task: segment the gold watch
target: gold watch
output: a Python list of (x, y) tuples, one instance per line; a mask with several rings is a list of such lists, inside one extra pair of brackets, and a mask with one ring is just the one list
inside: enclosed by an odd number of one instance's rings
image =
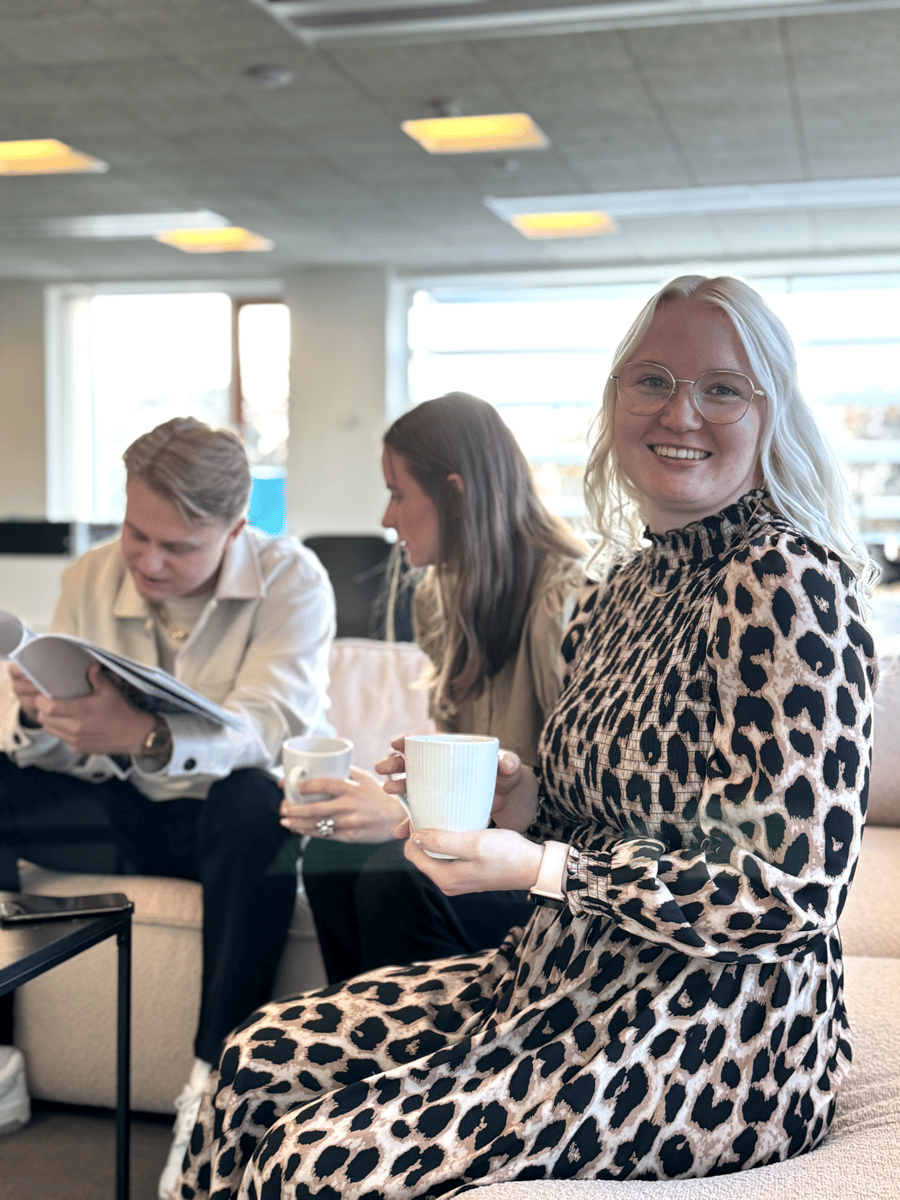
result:
[(171, 753), (172, 745), (171, 729), (161, 716), (154, 714), (154, 724), (143, 744), (141, 751), (141, 757), (148, 757), (161, 762), (166, 762)]

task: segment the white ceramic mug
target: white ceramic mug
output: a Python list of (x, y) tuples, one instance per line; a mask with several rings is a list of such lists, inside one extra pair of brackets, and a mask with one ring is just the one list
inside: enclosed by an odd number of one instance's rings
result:
[(308, 735), (289, 738), (283, 745), (284, 784), (286, 798), (295, 803), (304, 803), (334, 798), (328, 793), (298, 793), (298, 785), (308, 779), (327, 777), (346, 778), (349, 774), (354, 743), (347, 739)]
[[(458, 832), (474, 831), (486, 828), (489, 821), (496, 785), (499, 755), (498, 738), (476, 735), (439, 733), (424, 735), (408, 735), (405, 739), (406, 798), (400, 797), (408, 811), (413, 829), (437, 829)], [(429, 852), (433, 858), (450, 858), (454, 856)]]

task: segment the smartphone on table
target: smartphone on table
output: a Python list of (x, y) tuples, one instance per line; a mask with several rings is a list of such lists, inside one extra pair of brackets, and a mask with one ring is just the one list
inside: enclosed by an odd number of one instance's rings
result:
[(101, 915), (114, 911), (122, 911), (130, 905), (128, 898), (122, 893), (61, 897), (21, 893), (0, 901), (0, 923), (7, 925), (24, 924), (40, 921)]

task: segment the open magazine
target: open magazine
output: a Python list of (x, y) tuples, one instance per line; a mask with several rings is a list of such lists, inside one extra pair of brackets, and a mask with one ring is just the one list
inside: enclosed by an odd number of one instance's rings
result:
[(12, 613), (0, 611), (0, 657), (12, 660), (44, 695), (58, 699), (77, 698), (91, 693), (86, 672), (95, 661), (102, 666), (114, 685), (118, 684), (131, 702), (152, 712), (167, 713), (185, 713), (206, 718), (218, 724), (241, 730), (245, 728), (243, 720), (209, 700), (162, 669), (146, 665), (75, 636), (57, 633), (36, 634)]

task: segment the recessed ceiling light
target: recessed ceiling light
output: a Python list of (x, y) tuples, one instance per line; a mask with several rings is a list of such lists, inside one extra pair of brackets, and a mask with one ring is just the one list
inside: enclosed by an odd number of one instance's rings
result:
[(156, 234), (156, 240), (189, 253), (214, 253), (248, 251), (267, 251), (273, 248), (272, 241), (242, 228), (229, 226), (220, 228), (188, 228), (167, 230)]
[(29, 175), (67, 173), (100, 173), (108, 171), (108, 164), (78, 151), (55, 139), (32, 139), (0, 142), (0, 175)]
[(526, 113), (439, 117), (404, 121), (401, 125), (402, 130), (433, 154), (447, 154), (493, 152), (514, 149), (520, 150), (544, 148), (550, 141)]
[(599, 236), (612, 233), (617, 230), (616, 224), (608, 214), (598, 211), (573, 211), (571, 212), (540, 212), (519, 214), (511, 218), (511, 224), (526, 237), (533, 239), (549, 239), (554, 238)]

